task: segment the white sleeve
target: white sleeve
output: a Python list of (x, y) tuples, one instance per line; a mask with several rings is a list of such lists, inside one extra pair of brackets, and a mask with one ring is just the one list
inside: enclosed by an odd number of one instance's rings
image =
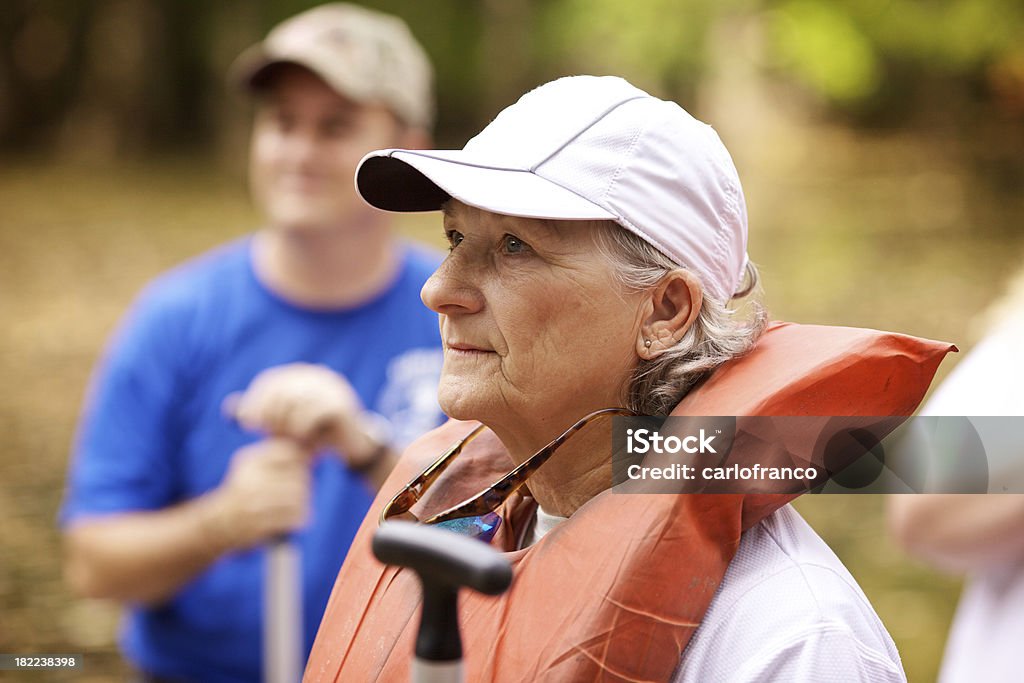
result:
[(746, 532), (716, 594), (681, 659), (672, 683), (885, 683), (906, 681), (898, 651), (866, 597), (832, 551), (791, 507), (785, 506)]
[(1016, 327), (993, 332), (976, 345), (954, 368), (918, 413), (923, 416), (1005, 416), (1020, 415), (1024, 410), (1024, 393), (1020, 392), (1019, 379), (1024, 371), (1024, 360), (1019, 352), (1023, 338)]
[(888, 657), (861, 643), (849, 627), (841, 623), (826, 621), (807, 626), (789, 633), (781, 633), (743, 662), (736, 662), (735, 673), (725, 679), (732, 683), (798, 682), (831, 683), (874, 683), (905, 682), (906, 678), (902, 668)]

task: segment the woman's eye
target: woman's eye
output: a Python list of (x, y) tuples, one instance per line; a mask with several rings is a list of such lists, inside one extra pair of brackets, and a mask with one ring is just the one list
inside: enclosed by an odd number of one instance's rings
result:
[(457, 231), (453, 230), (449, 230), (445, 232), (449, 245), (449, 251), (453, 250), (463, 239), (463, 235)]
[(511, 254), (522, 253), (528, 250), (529, 246), (520, 239), (512, 235), (506, 234), (503, 238), (503, 247), (506, 252)]

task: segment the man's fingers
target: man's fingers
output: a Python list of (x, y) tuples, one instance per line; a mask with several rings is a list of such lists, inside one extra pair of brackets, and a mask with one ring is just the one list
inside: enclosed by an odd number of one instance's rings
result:
[(236, 452), (222, 487), (221, 499), (227, 501), (224, 505), (225, 524), (240, 547), (249, 547), (281, 533), (286, 533), (302, 527), (308, 521), (312, 487), (312, 474), (310, 464), (310, 451), (291, 439), (269, 438), (245, 447)]
[(311, 451), (303, 445), (290, 438), (271, 438), (262, 442), (269, 462), (278, 466), (302, 465), (301, 471), (305, 471)]
[(226, 417), (233, 420), (239, 420), (239, 410), (242, 402), (243, 392), (238, 391), (227, 394), (221, 404), (221, 414)]
[(330, 406), (322, 404), (311, 404), (302, 407), (292, 412), (289, 425), (290, 434), (310, 447), (315, 448), (322, 444), (332, 433), (336, 428), (339, 417), (336, 411)]
[(279, 438), (271, 437), (242, 448), (233, 457), (245, 460), (257, 460), (254, 464), (244, 465), (248, 468), (256, 468), (265, 467), (277, 469), (294, 467), (298, 471), (307, 471), (312, 452), (310, 448), (290, 438)]
[(232, 417), (246, 430), (260, 432), (276, 437), (287, 437), (301, 442), (309, 448), (332, 446), (336, 436), (344, 433), (346, 426), (361, 409), (358, 397), (344, 378), (325, 367), (298, 363), (269, 369), (256, 376), (245, 393), (228, 395), (223, 401), (224, 412)]

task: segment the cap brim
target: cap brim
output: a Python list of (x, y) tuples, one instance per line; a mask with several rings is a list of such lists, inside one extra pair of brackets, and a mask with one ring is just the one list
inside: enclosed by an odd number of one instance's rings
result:
[(258, 90), (261, 78), (269, 68), (282, 62), (268, 56), (264, 51), (261, 44), (251, 46), (239, 55), (230, 66), (228, 71), (229, 81), (241, 89), (253, 91)]
[(577, 220), (616, 219), (615, 215), (574, 193), (529, 171), (482, 165), (479, 160), (469, 158), (463, 150), (434, 150), (430, 151), (382, 150), (368, 154), (361, 162), (356, 173), (356, 189), (370, 205), (380, 209), (396, 212), (436, 211), (450, 198), (490, 212), (513, 216), (562, 220)]
[(268, 52), (262, 44), (257, 44), (244, 51), (229, 68), (229, 79), (243, 89), (255, 93), (265, 90), (271, 74), (275, 69), (284, 65), (292, 65), (302, 67), (317, 76), (336, 92), (357, 102), (365, 100), (367, 94), (361, 92), (351, 83), (345, 80), (339, 80), (336, 73), (338, 69), (331, 69), (329, 64), (324, 64), (317, 55), (301, 51), (275, 52)]

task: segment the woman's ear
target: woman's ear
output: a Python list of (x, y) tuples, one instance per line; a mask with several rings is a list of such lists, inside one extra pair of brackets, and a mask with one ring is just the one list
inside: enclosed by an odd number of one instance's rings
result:
[(648, 294), (649, 298), (644, 302), (647, 315), (641, 324), (636, 350), (638, 355), (645, 360), (653, 360), (678, 343), (697, 318), (703, 301), (702, 289), (698, 280), (692, 273), (683, 269), (676, 269), (665, 275), (662, 279)]

